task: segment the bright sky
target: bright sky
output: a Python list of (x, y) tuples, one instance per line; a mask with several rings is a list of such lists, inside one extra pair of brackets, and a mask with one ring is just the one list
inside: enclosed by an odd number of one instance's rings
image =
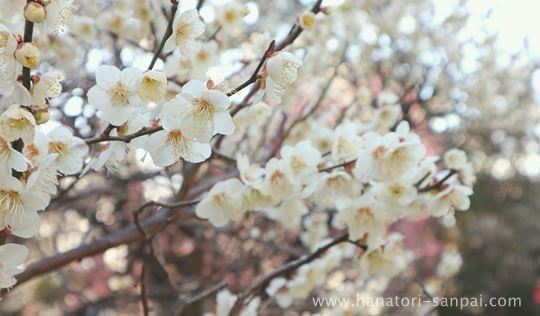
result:
[[(498, 42), (501, 48), (512, 53), (524, 47), (524, 40), (527, 39), (531, 52), (535, 56), (540, 56), (540, 40), (538, 32), (540, 29), (540, 19), (538, 15), (540, 11), (540, 0), (468, 0), (466, 5), (467, 11), (477, 23), (473, 23), (471, 33), (477, 32), (486, 27), (488, 31), (498, 33), (499, 35)], [(441, 11), (445, 11), (456, 4), (458, 0), (432, 0)], [(488, 18), (482, 23), (483, 18), (491, 9), (492, 11)]]

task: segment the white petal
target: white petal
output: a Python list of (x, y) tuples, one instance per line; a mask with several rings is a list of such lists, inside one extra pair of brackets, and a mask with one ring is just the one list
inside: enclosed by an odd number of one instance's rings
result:
[(120, 80), (121, 76), (121, 71), (117, 68), (113, 66), (107, 65), (100, 65), (96, 71), (96, 83), (103, 89), (107, 90), (111, 88)]
[(9, 163), (10, 167), (17, 171), (22, 172), (26, 171), (27, 170), (27, 166), (26, 159), (23, 154), (13, 149), (10, 149), (11, 152), (10, 157)]
[(101, 109), (104, 115), (104, 120), (114, 125), (119, 126), (125, 123), (129, 119), (130, 119), (133, 113), (134, 109), (128, 106), (109, 106)]
[(200, 98), (205, 90), (207, 90), (206, 86), (205, 85), (202, 81), (196, 80), (191, 80), (182, 87), (182, 94), (187, 94), (194, 98)]
[(183, 158), (190, 162), (194, 163), (198, 163), (203, 161), (207, 159), (211, 154), (211, 148), (210, 144), (193, 142), (191, 147), (191, 151), (184, 156)]
[(17, 244), (12, 244), (11, 243), (0, 246), (0, 261), (4, 267), (15, 267), (19, 265), (25, 261), (28, 256), (29, 251), (25, 246)]
[(122, 83), (126, 86), (128, 90), (132, 91), (136, 90), (138, 84), (142, 76), (142, 71), (138, 69), (130, 67), (129, 68), (125, 68), (121, 73), (121, 79)]
[(230, 100), (228, 96), (227, 98), (227, 95), (220, 91), (214, 90), (208, 90), (203, 92), (202, 97), (208, 101), (215, 107), (222, 110), (226, 110), (230, 105)]
[(10, 223), (10, 227), (13, 234), (20, 237), (25, 238), (30, 238), (37, 234), (38, 230), (39, 232), (40, 220), (39, 215), (35, 212), (25, 212), (24, 221), (15, 221), (14, 223)]
[(214, 114), (214, 133), (217, 133), (225, 135), (229, 135), (233, 133), (235, 129), (235, 125), (231, 116), (227, 111), (222, 111)]
[(99, 109), (110, 106), (110, 98), (107, 92), (105, 91), (100, 87), (96, 85), (91, 88), (90, 89), (87, 94), (89, 104)]

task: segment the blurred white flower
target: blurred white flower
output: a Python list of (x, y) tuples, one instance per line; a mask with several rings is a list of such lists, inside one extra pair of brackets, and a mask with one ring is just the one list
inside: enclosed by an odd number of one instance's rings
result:
[(196, 212), (197, 216), (204, 219), (208, 219), (213, 226), (220, 227), (225, 225), (230, 221), (239, 221), (246, 210), (244, 205), (242, 193), (245, 189), (244, 185), (236, 178), (232, 178), (215, 184), (204, 199), (196, 206)]
[(165, 43), (164, 50), (165, 53), (172, 52), (177, 46), (182, 54), (191, 54), (198, 44), (196, 40), (205, 32), (205, 23), (199, 18), (198, 11), (194, 9), (191, 9), (181, 13), (177, 11), (173, 23), (172, 34)]
[(9, 141), (14, 141), (21, 138), (26, 144), (32, 142), (34, 138), (36, 122), (32, 114), (27, 109), (16, 104), (13, 104), (4, 112), (0, 116), (0, 134), (5, 139)]
[(47, 134), (48, 142), (48, 152), (51, 154), (57, 154), (54, 165), (57, 167), (60, 172), (67, 175), (70, 174), (74, 174), (81, 171), (84, 157), (88, 152), (88, 147), (82, 139), (75, 137), (71, 131), (65, 127), (59, 125)]

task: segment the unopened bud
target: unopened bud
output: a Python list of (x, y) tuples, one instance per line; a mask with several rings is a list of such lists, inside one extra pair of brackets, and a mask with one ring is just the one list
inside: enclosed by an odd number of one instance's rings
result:
[(315, 24), (316, 20), (316, 16), (314, 12), (309, 11), (307, 12), (306, 12), (300, 16), (299, 21), (300, 26), (304, 29), (312, 29)]
[(44, 108), (42, 109), (38, 109), (33, 113), (36, 121), (36, 124), (40, 125), (45, 123), (48, 122), (49, 118), (49, 113), (48, 108)]
[(35, 23), (39, 23), (43, 21), (45, 19), (46, 15), (46, 11), (44, 6), (36, 2), (28, 2), (24, 8), (24, 17), (29, 21)]
[(38, 66), (40, 61), (40, 55), (39, 51), (36, 46), (31, 43), (23, 43), (15, 50), (15, 57), (19, 63), (28, 68), (34, 68)]
[(164, 97), (166, 93), (167, 83), (167, 79), (164, 73), (152, 70), (148, 70), (150, 71), (145, 72), (140, 82), (138, 92), (139, 97), (143, 100), (146, 101), (158, 102), (160, 100)]

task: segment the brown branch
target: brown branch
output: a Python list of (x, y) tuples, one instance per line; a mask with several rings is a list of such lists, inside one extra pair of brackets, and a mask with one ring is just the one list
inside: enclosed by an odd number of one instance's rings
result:
[(457, 173), (457, 171), (452, 169), (453, 170), (450, 170), (448, 174), (437, 182), (431, 185), (429, 185), (423, 188), (419, 189), (418, 190), (419, 193), (423, 193), (428, 192), (432, 190), (440, 189), (447, 180), (455, 174)]
[[(32, 42), (33, 35), (34, 23), (25, 19), (25, 25), (23, 38), (23, 42), (28, 43)], [(30, 92), (31, 84), (31, 69), (23, 66), (22, 71), (22, 83), (25, 88)], [(13, 149), (19, 152), (23, 152), (24, 144), (22, 139), (17, 139), (11, 143)], [(12, 175), (17, 178), (21, 177), (22, 173), (17, 171), (13, 169), (12, 171)]]
[(227, 285), (226, 281), (222, 281), (217, 284), (189, 298), (185, 299), (181, 299), (175, 308), (176, 314), (180, 315), (186, 306), (193, 304), (202, 300), (220, 291), (226, 287)]
[(149, 66), (148, 65), (148, 70), (154, 69), (153, 68), (163, 49), (167, 40), (172, 34), (172, 29), (175, 16), (176, 12), (178, 8), (178, 1), (176, 0), (172, 0), (171, 13), (167, 27), (159, 46), (154, 54)]
[[(146, 239), (136, 227), (133, 225), (97, 240), (51, 257), (42, 259), (30, 265), (21, 273), (17, 275), (17, 286), (35, 277), (43, 275), (60, 268), (72, 262), (81, 260), (83, 258), (99, 254), (106, 250), (124, 244), (128, 244)], [(192, 205), (195, 201), (186, 201), (170, 204), (159, 204), (165, 207), (171, 206), (171, 209), (167, 212), (158, 213), (143, 221), (140, 224), (146, 234), (151, 234), (161, 230), (164, 224), (172, 221), (171, 217), (176, 220), (193, 218), (194, 214), (189, 213), (182, 217), (177, 214), (172, 214), (174, 208), (178, 208), (183, 204)]]
[[(276, 51), (279, 51), (283, 49), (294, 42), (299, 36), (302, 33), (303, 29), (298, 23), (295, 23), (291, 28), (286, 38), (283, 39), (280, 43), (276, 45)], [(312, 7), (310, 11), (316, 14), (320, 12), (321, 8), (322, 0), (318, 0)]]
[(143, 315), (148, 316), (149, 314), (149, 309), (148, 302), (146, 285), (145, 281), (146, 275), (146, 267), (145, 263), (143, 263), (142, 268), (140, 282), (140, 293), (141, 303), (143, 311)]
[(259, 73), (263, 66), (265, 62), (273, 51), (274, 49), (275, 44), (275, 40), (273, 40), (265, 51), (258, 64), (250, 77), (245, 81), (237, 87), (233, 89), (229, 92), (227, 94), (229, 97), (237, 93), (245, 88), (250, 85), (256, 82), (259, 76)]
[(146, 135), (150, 135), (159, 131), (163, 130), (163, 126), (155, 126), (157, 127), (144, 128), (137, 132), (130, 134), (122, 136), (111, 136), (103, 133), (99, 137), (90, 138), (85, 140), (87, 145), (108, 141), (120, 141), (128, 143), (132, 140), (139, 137)]
[(345, 167), (352, 165), (356, 162), (357, 159), (353, 159), (336, 165), (320, 169), (319, 168), (319, 172), (328, 172), (338, 168)]
[(311, 262), (320, 257), (328, 250), (336, 245), (337, 245), (348, 240), (349, 235), (348, 233), (344, 233), (327, 244), (319, 248), (314, 252), (307, 256), (285, 263), (270, 273), (262, 277), (239, 295), (229, 315), (238, 315), (247, 298), (253, 297), (265, 290), (268, 285), (274, 278), (291, 273), (306, 264)]

